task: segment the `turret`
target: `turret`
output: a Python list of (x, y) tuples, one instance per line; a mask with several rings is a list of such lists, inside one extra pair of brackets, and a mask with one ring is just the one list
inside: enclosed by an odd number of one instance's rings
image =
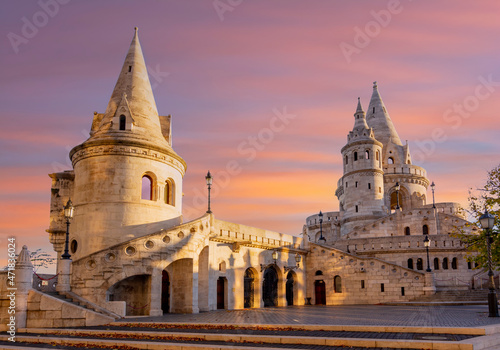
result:
[(185, 161), (171, 148), (171, 132), (170, 117), (159, 116), (148, 75), (136, 28), (134, 36), (106, 110), (104, 114), (94, 113), (89, 139), (71, 150), (70, 155), (74, 170), (74, 182), (72, 198), (75, 209), (75, 215), (71, 225), (70, 233), (71, 251), (73, 261), (94, 252), (148, 233), (160, 225), (167, 225), (181, 222), (182, 198), (182, 181), (186, 168)]
[(367, 125), (365, 114), (358, 97), (358, 104), (354, 116), (355, 120), (353, 130), (348, 134), (347, 143), (341, 150), (343, 161), (343, 176), (339, 181), (336, 194), (340, 202), (340, 209), (342, 213), (341, 236), (347, 233), (355, 226), (360, 225), (364, 222), (378, 218), (384, 214), (384, 189), (382, 163), (382, 144), (374, 138), (374, 130)]

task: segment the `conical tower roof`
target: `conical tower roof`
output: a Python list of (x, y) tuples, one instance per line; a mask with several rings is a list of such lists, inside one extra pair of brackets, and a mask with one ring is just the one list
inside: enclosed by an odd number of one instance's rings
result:
[[(139, 40), (137, 26), (135, 32), (120, 73), (107, 107), (103, 117), (96, 131), (90, 139), (104, 139), (108, 138), (121, 139), (138, 139), (155, 143), (158, 146), (167, 146), (168, 144), (161, 132), (161, 125), (152, 89), (149, 79), (146, 65)], [(133, 125), (128, 132), (116, 131), (116, 126), (119, 122), (119, 116), (125, 113)]]
[(388, 145), (391, 140), (394, 144), (402, 146), (402, 144), (397, 132), (388, 113), (378, 90), (377, 82), (374, 82), (373, 91), (368, 109), (367, 111), (366, 118), (368, 124), (373, 130), (376, 139), (381, 142), (384, 146)]

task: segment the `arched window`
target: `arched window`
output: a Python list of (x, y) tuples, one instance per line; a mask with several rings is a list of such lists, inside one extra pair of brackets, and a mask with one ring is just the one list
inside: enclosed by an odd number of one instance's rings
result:
[(341, 277), (337, 275), (337, 276), (334, 277), (334, 292), (337, 293), (342, 293), (342, 288)]
[(439, 270), (439, 260), (438, 258), (434, 258), (434, 270)]
[(119, 130), (126, 130), (126, 116), (124, 115), (120, 115), (119, 120)]
[(428, 225), (424, 224), (426, 225), (423, 225), (422, 230), (424, 235), (427, 235), (429, 232)]
[(442, 264), (443, 269), (446, 270), (448, 269), (448, 258), (444, 258)]
[(376, 153), (376, 161), (378, 162), (378, 166), (380, 169), (381, 165), (380, 154), (378, 150)]
[(455, 270), (457, 269), (457, 259), (455, 256), (452, 260), (451, 264), (451, 268)]
[(405, 227), (405, 235), (410, 235), (410, 228), (409, 227)]
[(366, 150), (365, 153), (365, 157), (366, 159), (370, 159), (370, 154), (369, 150)]
[(346, 154), (345, 159), (345, 164), (348, 164), (348, 157)]
[(173, 180), (171, 179), (167, 179), (165, 185), (165, 203), (171, 205), (175, 205), (175, 184)]
[(141, 199), (148, 200), (153, 200), (153, 182), (152, 178), (148, 175), (144, 175), (142, 178), (142, 186)]
[(358, 160), (358, 156), (357, 152), (354, 152), (354, 161), (357, 161)]
[(321, 270), (317, 270), (315, 273), (315, 276), (319, 276), (323, 275), (323, 272)]
[(417, 270), (423, 270), (423, 262), (422, 258), (418, 258), (417, 261)]
[(394, 159), (391, 157), (389, 157), (388, 160), (388, 164), (394, 164)]
[(413, 269), (413, 259), (409, 258), (411, 259), (408, 259), (407, 264), (409, 269)]

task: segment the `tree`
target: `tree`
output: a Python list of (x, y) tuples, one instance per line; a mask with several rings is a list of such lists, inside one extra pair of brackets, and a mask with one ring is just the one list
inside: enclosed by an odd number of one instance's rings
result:
[(493, 268), (496, 270), (500, 269), (500, 237), (499, 233), (500, 221), (500, 165), (488, 172), (488, 177), (485, 186), (477, 191), (469, 190), (469, 206), (468, 213), (471, 218), (469, 226), (475, 226), (479, 228), (479, 234), (475, 235), (465, 234), (464, 230), (460, 230), (457, 235), (465, 245), (468, 252), (466, 259), (471, 262), (477, 264), (478, 268), (488, 268), (487, 243), (486, 232), (480, 227), (479, 218), (487, 209), (490, 214), (495, 215), (495, 223), (494, 228), (490, 232), (492, 239), (491, 249), (492, 253)]

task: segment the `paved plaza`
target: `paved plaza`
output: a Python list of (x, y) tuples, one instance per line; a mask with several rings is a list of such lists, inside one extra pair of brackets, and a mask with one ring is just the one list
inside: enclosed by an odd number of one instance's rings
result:
[(233, 310), (223, 310), (193, 314), (167, 314), (155, 317), (130, 317), (124, 318), (119, 322), (168, 322), (236, 324), (276, 324), (349, 325), (429, 327), (473, 327), (500, 324), (500, 318), (489, 318), (487, 305), (446, 306), (440, 305), (412, 306), (360, 305), (352, 306), (299, 306), (275, 308)]

